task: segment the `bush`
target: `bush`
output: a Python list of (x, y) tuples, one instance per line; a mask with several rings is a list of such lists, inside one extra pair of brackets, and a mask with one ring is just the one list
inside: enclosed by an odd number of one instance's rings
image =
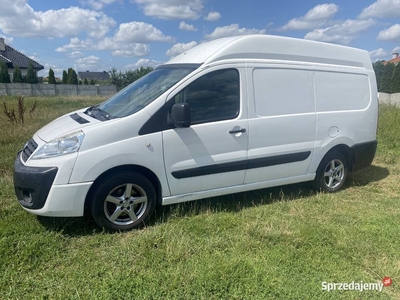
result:
[(32, 62), (30, 61), (28, 65), (27, 76), (26, 74), (25, 81), (27, 83), (34, 84), (38, 83), (38, 79), (35, 72), (33, 68)]
[[(15, 124), (19, 123), (24, 124), (25, 119), (24, 115), (26, 111), (26, 107), (24, 103), (24, 99), (22, 95), (18, 97), (17, 109), (17, 113), (16, 113), (14, 108), (8, 108), (4, 100), (3, 101), (3, 111), (6, 116), (10, 122)], [(35, 101), (32, 106), (29, 110), (29, 113), (31, 117), (35, 110), (36, 109), (37, 101)]]
[(68, 76), (67, 72), (64, 70), (63, 69), (62, 78), (62, 84), (67, 84)]
[(68, 70), (67, 80), (67, 84), (78, 85), (78, 78), (76, 73), (74, 69), (70, 68)]
[(8, 73), (8, 68), (4, 61), (0, 61), (0, 83), (9, 83), (11, 82), (10, 77)]
[(54, 72), (50, 67), (49, 71), (48, 82), (50, 84), (56, 84), (56, 80), (55, 77)]
[(20, 66), (16, 65), (13, 73), (13, 82), (16, 83), (21, 83), (23, 82), (23, 78), (19, 67)]
[(393, 72), (391, 83), (391, 93), (400, 93), (400, 63), (396, 65)]

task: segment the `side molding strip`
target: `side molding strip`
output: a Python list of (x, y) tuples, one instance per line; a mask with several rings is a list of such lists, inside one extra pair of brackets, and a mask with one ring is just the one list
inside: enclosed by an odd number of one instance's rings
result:
[(194, 177), (198, 176), (209, 175), (227, 172), (235, 171), (258, 168), (289, 163), (295, 162), (302, 161), (306, 159), (311, 155), (311, 151), (303, 152), (266, 157), (240, 161), (230, 162), (221, 164), (217, 164), (188, 169), (184, 170), (175, 171), (171, 173), (174, 178), (180, 179)]

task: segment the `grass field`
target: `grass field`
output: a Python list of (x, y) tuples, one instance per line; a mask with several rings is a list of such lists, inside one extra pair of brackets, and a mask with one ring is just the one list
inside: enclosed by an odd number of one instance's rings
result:
[[(28, 113), (25, 124), (12, 125), (0, 110), (0, 299), (400, 299), (400, 108), (381, 106), (378, 137), (379, 143), (377, 155), (371, 167), (349, 175), (345, 189), (335, 194), (320, 194), (310, 189), (308, 183), (254, 191), (159, 208), (148, 226), (143, 229), (126, 233), (108, 234), (97, 228), (92, 220), (83, 218), (49, 218), (37, 217), (26, 212), (20, 207), (14, 195), (12, 178), (13, 164), (17, 150), (41, 127), (56, 117), (73, 110), (100, 102), (101, 98), (37, 98), (38, 107), (31, 118)], [(322, 282), (343, 283), (381, 283), (385, 276), (391, 277), (394, 283), (381, 291), (322, 291)], [(3, 98), (9, 106), (16, 102), (15, 98)], [(28, 108), (32, 106), (34, 97), (25, 100)]]

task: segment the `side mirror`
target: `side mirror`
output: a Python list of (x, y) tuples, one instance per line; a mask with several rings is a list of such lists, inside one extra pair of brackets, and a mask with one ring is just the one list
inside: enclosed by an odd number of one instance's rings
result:
[(177, 103), (172, 106), (171, 111), (169, 118), (175, 126), (179, 128), (186, 127), (190, 127), (191, 123), (191, 119), (190, 108), (188, 103)]

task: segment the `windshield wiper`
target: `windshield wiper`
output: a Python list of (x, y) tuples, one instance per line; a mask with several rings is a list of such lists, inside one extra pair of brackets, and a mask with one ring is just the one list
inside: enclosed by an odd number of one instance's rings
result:
[(99, 108), (98, 109), (98, 105), (94, 105), (85, 110), (85, 112), (84, 113), (96, 119), (103, 120), (101, 119), (109, 120), (113, 118), (110, 114), (103, 110)]
[(98, 105), (94, 105), (92, 106), (91, 106), (84, 111), (84, 113), (91, 116), (92, 114), (93, 109)]
[(97, 111), (106, 119), (108, 120), (112, 119), (112, 116), (107, 112), (97, 107), (96, 110)]

